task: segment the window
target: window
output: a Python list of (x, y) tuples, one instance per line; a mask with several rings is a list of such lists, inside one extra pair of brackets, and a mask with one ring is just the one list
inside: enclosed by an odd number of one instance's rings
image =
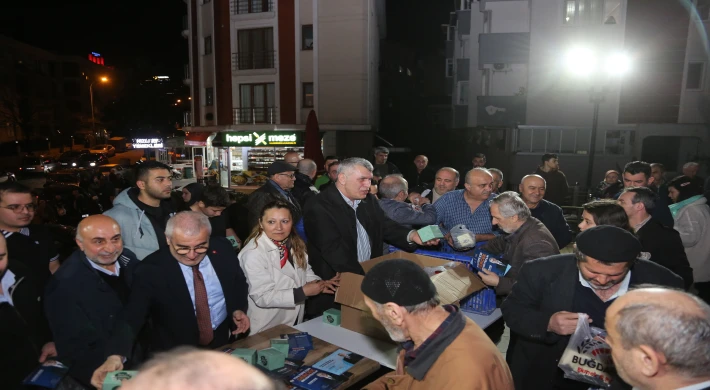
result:
[(211, 2), (211, 0), (203, 0), (203, 4), (206, 4)]
[(275, 67), (275, 53), (273, 43), (273, 28), (262, 28), (258, 29), (238, 30), (238, 52), (236, 55), (236, 68), (240, 70), (257, 69), (269, 69)]
[(212, 53), (212, 39), (211, 35), (209, 36), (204, 37), (204, 55), (208, 55)]
[(469, 82), (467, 81), (460, 81), (459, 83), (458, 81), (457, 96), (457, 104), (460, 105), (467, 105), (468, 103), (468, 97), (469, 93), (468, 92)]
[(231, 0), (231, 6), (232, 14), (247, 14), (254, 13), (269, 12), (273, 11), (273, 0)]
[(303, 83), (302, 88), (302, 100), (304, 108), (310, 108), (314, 107), (314, 87), (313, 83)]
[(689, 63), (688, 65), (686, 81), (686, 89), (691, 90), (698, 90), (703, 89), (704, 67), (704, 63)]
[(237, 123), (275, 123), (275, 116), (276, 112), (275, 105), (275, 84), (271, 83), (267, 84), (240, 84), (240, 107), (237, 111)]
[[(602, 22), (605, 7), (604, 0), (565, 0), (563, 4), (563, 24), (568, 25), (597, 24)], [(607, 1), (610, 5), (613, 3), (619, 2), (622, 0), (609, 0)]]
[(452, 25), (449, 25), (447, 28), (447, 40), (449, 41), (453, 41), (455, 40), (456, 32), (456, 26)]
[(454, 60), (450, 58), (447, 58), (446, 61), (446, 77), (453, 77), (454, 75)]
[(205, 88), (205, 106), (213, 106), (214, 102), (213, 101), (214, 94), (212, 86), (208, 88)]
[(302, 50), (312, 50), (313, 48), (314, 41), (313, 36), (313, 25), (303, 25), (302, 28)]
[(697, 3), (696, 8), (699, 16), (701, 20), (706, 21), (710, 19), (710, 0), (697, 0)]

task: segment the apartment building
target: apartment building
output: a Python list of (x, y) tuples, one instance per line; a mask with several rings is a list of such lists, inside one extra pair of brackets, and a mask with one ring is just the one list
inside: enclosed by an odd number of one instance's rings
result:
[(592, 181), (600, 181), (605, 170), (623, 167), (624, 163), (632, 159), (662, 162), (671, 170), (678, 170), (685, 161), (707, 157), (710, 139), (705, 125), (708, 121), (707, 32), (710, 1), (698, 0), (686, 8), (683, 2), (659, 0), (461, 0), (446, 27), (447, 51), (445, 70), (450, 89), (454, 128), (470, 128), (497, 148), (482, 148), (493, 156), (494, 164), (507, 169), (512, 182), (535, 169), (542, 153), (559, 153), (570, 183), (586, 184), (593, 129), (595, 133)]
[[(185, 81), (191, 88), (191, 125), (184, 129), (202, 139), (211, 134), (206, 142), (219, 141), (228, 133), (234, 135), (276, 131), (303, 132), (308, 115), (313, 110), (317, 115), (320, 130), (326, 132), (323, 141), (324, 154), (364, 155), (372, 145), (373, 132), (377, 130), (379, 119), (378, 83), (379, 39), (385, 30), (384, 2), (376, 0), (352, 1), (340, 0), (184, 0), (188, 6), (183, 34), (189, 41), (189, 63), (186, 67)], [(234, 154), (225, 158), (249, 163), (246, 151), (242, 156)]]

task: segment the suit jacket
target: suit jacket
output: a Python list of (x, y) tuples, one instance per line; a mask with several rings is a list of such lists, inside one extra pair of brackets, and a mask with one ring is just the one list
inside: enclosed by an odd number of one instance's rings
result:
[[(304, 216), (304, 226), (308, 238), (307, 246), (310, 264), (316, 274), (324, 280), (331, 279), (338, 272), (350, 272), (358, 274), (365, 274), (357, 258), (357, 239), (356, 214), (352, 207), (346, 203), (337, 187), (333, 185), (322, 191), (307, 204)], [(369, 194), (360, 203), (357, 209), (357, 219), (368, 233), (371, 247), (371, 259), (383, 255), (382, 241), (385, 241), (399, 248), (412, 251), (417, 247), (407, 242), (407, 236), (410, 230), (386, 217), (374, 195)], [(307, 303), (309, 316), (332, 306), (333, 296), (322, 294), (310, 299)]]
[[(547, 330), (549, 320), (554, 313), (561, 311), (572, 311), (575, 287), (579, 280), (579, 272), (574, 254), (564, 254), (530, 261), (524, 264), (509, 295), (501, 307), (506, 324), (511, 330), (511, 343), (508, 350), (507, 357), (517, 390), (526, 389), (535, 390), (552, 388), (556, 377), (563, 374), (558, 367), (559, 360), (569, 341), (569, 336), (561, 336)], [(667, 269), (650, 261), (640, 260), (632, 266), (629, 287), (647, 283), (677, 288), (683, 288), (683, 280)]]
[(316, 190), (312, 180), (306, 175), (296, 171), (296, 180), (294, 184), (294, 187), (291, 191), (292, 195), (296, 198), (301, 208), (305, 207), (306, 202), (317, 194), (319, 190)]
[(408, 228), (412, 228), (412, 226), (419, 227), (429, 225), (435, 225), (437, 218), (436, 210), (432, 204), (425, 204), (421, 206), (421, 210), (415, 210), (412, 208), (412, 204), (398, 201), (391, 199), (380, 199), (379, 204), (386, 216), (392, 220), (401, 224)]
[[(103, 362), (105, 350), (116, 320), (123, 309), (123, 303), (115, 292), (91, 265), (82, 251), (76, 250), (64, 263), (53, 276), (45, 291), (45, 310), (54, 336), (59, 360), (70, 367), (69, 375), (88, 386), (93, 372)], [(118, 259), (120, 266), (120, 272), (129, 288), (133, 281), (133, 276), (139, 261), (131, 250), (125, 249)]]
[(248, 218), (249, 232), (257, 225), (259, 216), (264, 206), (269, 203), (276, 200), (280, 200), (290, 205), (291, 210), (294, 223), (298, 223), (302, 216), (302, 208), (294, 196), (293, 201), (282, 194), (274, 185), (278, 185), (270, 180), (249, 195), (247, 206), (248, 210)]
[(650, 260), (667, 268), (676, 274), (682, 277), (685, 283), (685, 290), (689, 289), (693, 282), (693, 270), (690, 266), (680, 235), (675, 229), (665, 226), (652, 217), (648, 222), (637, 231), (636, 234), (645, 252), (650, 252), (651, 256)]
[[(129, 300), (117, 324), (108, 346), (106, 356), (113, 355), (130, 356), (131, 348), (137, 334), (149, 316), (152, 321), (151, 342), (151, 352), (165, 351), (181, 345), (198, 346), (199, 332), (194, 308), (184, 276), (178, 262), (172, 255), (168, 247), (160, 250), (145, 258), (136, 269)], [(229, 330), (236, 329), (232, 319), (232, 313), (237, 310), (247, 313), (248, 285), (231, 244), (226, 238), (212, 237), (207, 254), (220, 282), (224, 295), (227, 312), (226, 320), (215, 330), (212, 346), (216, 347), (226, 344), (230, 337)]]
[(0, 344), (2, 348), (0, 355), (0, 387), (11, 389), (21, 388), (20, 383), (38, 364), (41, 349), (47, 342), (51, 341), (51, 334), (42, 309), (42, 290), (33, 270), (21, 262), (10, 260), (7, 269), (15, 275), (15, 282), (9, 289), (13, 304), (5, 303), (0, 304)]
[(540, 221), (531, 216), (517, 231), (512, 234), (503, 236), (499, 236), (487, 242), (482, 249), (494, 254), (501, 254), (504, 262), (508, 263), (511, 267), (507, 274), (499, 279), (499, 283), (495, 288), (497, 295), (505, 295), (509, 294), (515, 282), (520, 269), (525, 262), (539, 258), (546, 257), (559, 254), (559, 248), (554, 238), (547, 228)]
[(417, 167), (413, 163), (411, 170), (406, 178), (410, 187), (414, 188), (418, 187), (427, 186), (431, 186), (434, 184), (436, 171), (429, 166), (425, 167), (421, 172), (417, 172)]

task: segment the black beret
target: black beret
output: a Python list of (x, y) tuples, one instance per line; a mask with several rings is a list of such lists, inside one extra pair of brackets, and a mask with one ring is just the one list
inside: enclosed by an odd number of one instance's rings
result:
[(267, 170), (267, 175), (270, 176), (280, 173), (294, 171), (298, 169), (290, 164), (284, 161), (276, 161), (271, 164)]
[(607, 225), (600, 225), (588, 229), (578, 235), (576, 239), (577, 249), (585, 255), (602, 262), (611, 263), (623, 263), (632, 261), (638, 258), (642, 248), (641, 243), (633, 234), (626, 230), (615, 226)]
[(372, 300), (380, 304), (391, 302), (401, 306), (412, 306), (428, 301), (436, 296), (436, 288), (427, 274), (419, 265), (411, 261), (403, 259), (392, 259), (377, 264), (366, 274), (362, 282), (361, 287), (362, 293)]

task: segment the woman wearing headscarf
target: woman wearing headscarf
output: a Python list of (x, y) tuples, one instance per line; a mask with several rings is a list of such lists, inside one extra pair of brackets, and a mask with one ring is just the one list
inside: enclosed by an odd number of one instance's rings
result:
[(204, 189), (204, 185), (197, 183), (190, 183), (182, 188), (182, 196), (183, 204), (181, 208), (180, 206), (180, 211), (187, 211), (191, 210), (191, 206), (200, 200), (201, 195)]

